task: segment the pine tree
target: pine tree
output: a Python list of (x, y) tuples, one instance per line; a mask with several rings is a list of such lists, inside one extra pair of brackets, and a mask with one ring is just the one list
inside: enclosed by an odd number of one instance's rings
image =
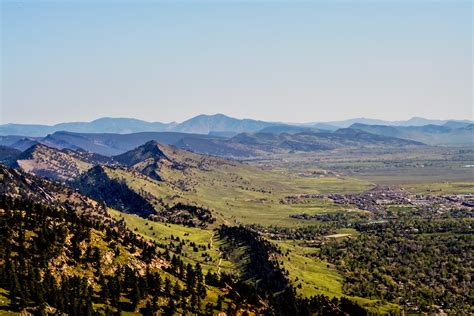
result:
[(165, 279), (164, 290), (164, 295), (166, 296), (170, 296), (171, 292), (171, 282), (169, 278), (167, 278)]
[(175, 303), (173, 299), (170, 299), (168, 305), (165, 309), (165, 311), (164, 315), (167, 316), (173, 316), (175, 314), (176, 310)]
[(130, 295), (131, 305), (133, 310), (135, 310), (138, 305), (139, 302), (141, 297), (141, 293), (139, 287), (138, 282), (135, 281), (135, 282), (131, 289)]
[(222, 296), (220, 295), (218, 295), (216, 306), (216, 309), (219, 311), (223, 310), (222, 309)]
[(178, 300), (180, 299), (181, 295), (181, 287), (178, 282), (179, 281), (176, 281), (174, 287), (173, 286), (173, 291), (174, 297)]

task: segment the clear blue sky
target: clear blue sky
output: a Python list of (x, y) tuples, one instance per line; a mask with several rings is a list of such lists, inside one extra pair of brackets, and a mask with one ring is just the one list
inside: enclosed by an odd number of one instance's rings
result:
[(224, 113), (232, 116), (291, 122), (325, 121), (357, 117), (368, 117), (397, 120), (417, 116), (432, 118), (472, 118), (472, 71), (473, 11), (471, 1), (315, 1), (311, 2), (229, 1), (99, 1), (85, 0), (41, 1), (1, 0), (2, 37), (1, 42), (1, 103), (0, 122), (45, 123), (90, 120), (102, 116), (142, 118), (151, 121), (181, 121), (199, 113)]

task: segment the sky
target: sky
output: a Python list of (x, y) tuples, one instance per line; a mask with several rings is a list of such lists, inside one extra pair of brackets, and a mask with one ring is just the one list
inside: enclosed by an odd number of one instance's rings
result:
[(88, 121), (101, 117), (130, 117), (160, 122), (182, 121), (198, 114), (223, 113), (234, 117), (286, 122), (318, 122), (360, 117), (401, 120), (416, 116), (438, 119), (473, 119), (472, 57), (473, 23), (472, 1), (387, 1), (316, 1), (307, 2), (285, 1), (161, 1), (81, 0), (43, 1), (1, 0), (1, 85), (0, 123), (31, 123), (50, 124), (68, 121)]

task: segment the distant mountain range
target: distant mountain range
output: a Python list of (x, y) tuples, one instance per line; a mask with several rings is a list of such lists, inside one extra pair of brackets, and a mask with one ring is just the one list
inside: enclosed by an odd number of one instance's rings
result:
[[(376, 134), (352, 128), (340, 129), (334, 132), (306, 128), (291, 130), (291, 134), (278, 129), (274, 132), (241, 133), (229, 138), (206, 135), (168, 132), (148, 132), (128, 134), (56, 132), (43, 138), (32, 138), (0, 137), (0, 145), (22, 151), (24, 146), (28, 144), (30, 147), (20, 155), (19, 163), (23, 164), (25, 170), (41, 167), (43, 161), (42, 157), (57, 155), (59, 160), (67, 150), (81, 152), (95, 153), (96, 156), (86, 158), (96, 161), (102, 156), (115, 156), (121, 161), (120, 155), (137, 147), (151, 141), (162, 144), (169, 145), (197, 153), (230, 158), (244, 158), (277, 153), (306, 152), (337, 149), (338, 148), (421, 146), (421, 142)], [(70, 168), (63, 178), (78, 174), (82, 167), (89, 167), (69, 159), (67, 163)], [(11, 151), (5, 159), (11, 160), (15, 151)], [(54, 148), (61, 151), (57, 153), (50, 152), (47, 148)], [(35, 153), (39, 148), (41, 153)], [(79, 157), (82, 161), (85, 157)]]
[[(420, 117), (414, 117), (408, 120), (400, 121), (391, 121), (374, 119), (366, 118), (357, 118), (339, 121), (327, 122), (326, 125), (342, 128), (348, 127), (354, 124), (376, 125), (397, 126), (413, 126), (436, 125), (443, 125), (449, 122), (457, 122), (463, 124), (474, 123), (473, 121), (467, 120), (435, 120), (427, 119)], [(315, 127), (322, 123), (318, 123), (314, 124), (309, 124)]]
[(80, 133), (112, 133), (125, 134), (143, 132), (166, 132), (164, 131), (202, 134), (230, 132), (236, 133), (247, 132), (255, 132), (269, 126), (281, 124), (248, 119), (238, 119), (226, 116), (222, 114), (216, 114), (214, 115), (199, 115), (181, 123), (173, 123), (150, 122), (136, 119), (126, 118), (102, 118), (89, 122), (80, 122), (62, 123), (54, 125), (5, 124), (0, 126), (0, 135), (20, 135), (34, 137), (42, 137), (60, 131), (64, 131)]
[(213, 115), (199, 115), (180, 123), (171, 122), (173, 123), (149, 122), (137, 119), (125, 118), (102, 118), (89, 122), (78, 122), (62, 123), (54, 125), (16, 124), (8, 124), (0, 125), (0, 135), (19, 135), (31, 137), (42, 137), (60, 131), (65, 131), (79, 133), (109, 133), (126, 134), (144, 132), (177, 132), (199, 134), (211, 134), (221, 136), (234, 136), (239, 133), (252, 133), (260, 131), (265, 128), (277, 126), (282, 127), (296, 126), (334, 131), (339, 128), (345, 128), (357, 123), (369, 125), (404, 126), (443, 125), (449, 122), (462, 124), (467, 123), (474, 123), (471, 121), (466, 121), (432, 120), (416, 117), (410, 119), (406, 121), (387, 121), (363, 118), (358, 118), (341, 121), (312, 123), (306, 124), (295, 124), (276, 122), (271, 122), (249, 119), (237, 119), (221, 114)]
[(351, 128), (365, 131), (370, 133), (387, 136), (413, 140), (419, 141), (431, 145), (474, 145), (474, 124), (470, 123), (456, 122), (449, 121), (442, 125), (435, 125), (431, 124), (422, 126), (400, 126), (370, 125), (357, 123), (350, 126)]
[(474, 145), (472, 121), (460, 121), (430, 120), (416, 117), (406, 121), (385, 121), (362, 118), (336, 122), (303, 124), (288, 124), (246, 119), (238, 119), (219, 114), (214, 115), (199, 115), (181, 123), (170, 123), (148, 122), (135, 119), (119, 118), (103, 118), (90, 122), (63, 123), (52, 126), (11, 124), (0, 125), (0, 145), (23, 151), (38, 143), (57, 148), (80, 149), (107, 156), (118, 155), (152, 140), (199, 153), (228, 157), (245, 157), (258, 155), (264, 153), (272, 153), (325, 150), (353, 146), (400, 146), (420, 144), (451, 146), (470, 146)]
[(59, 131), (66, 131), (82, 133), (118, 133), (122, 134), (146, 131), (163, 131), (175, 125), (175, 123), (166, 124), (157, 122), (148, 122), (140, 120), (127, 118), (100, 118), (90, 122), (78, 122), (62, 123), (54, 125), (18, 124), (8, 124), (0, 125), (0, 135), (19, 135), (35, 137), (43, 137), (49, 134)]

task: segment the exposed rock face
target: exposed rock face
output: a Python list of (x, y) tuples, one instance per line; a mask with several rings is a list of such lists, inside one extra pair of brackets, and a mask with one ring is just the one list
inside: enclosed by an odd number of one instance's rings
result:
[(93, 163), (81, 158), (80, 154), (72, 155), (66, 152), (40, 144), (36, 144), (25, 151), (18, 156), (12, 166), (17, 167), (27, 172), (37, 175), (61, 181), (69, 180), (78, 176), (93, 166)]

